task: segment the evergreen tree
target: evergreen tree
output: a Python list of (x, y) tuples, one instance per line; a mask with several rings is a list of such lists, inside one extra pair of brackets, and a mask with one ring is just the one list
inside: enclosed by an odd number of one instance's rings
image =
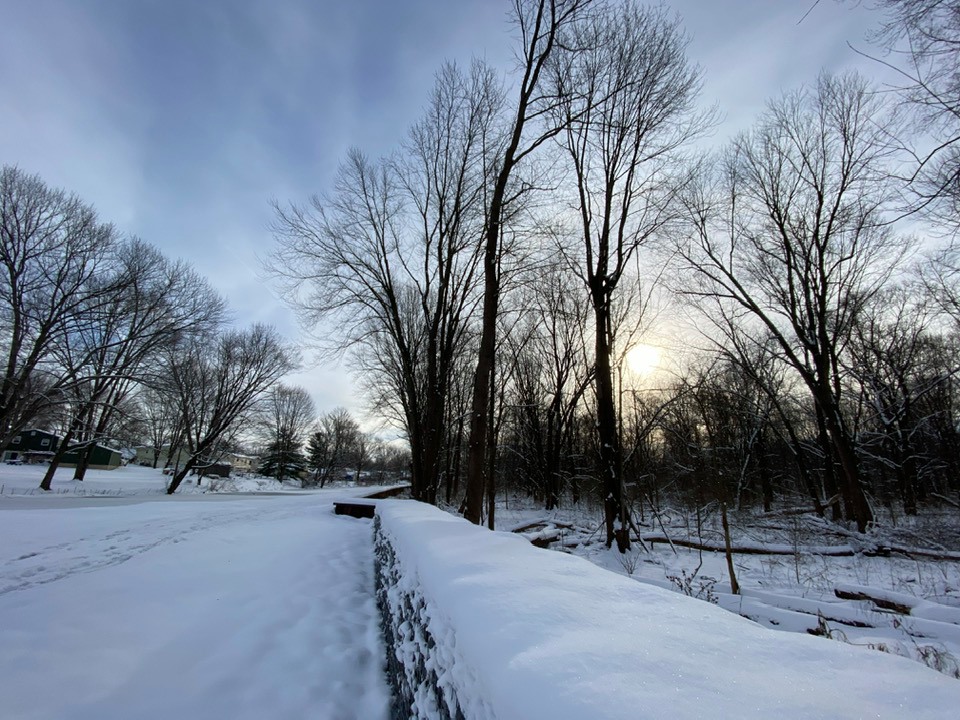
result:
[(282, 482), (289, 478), (299, 478), (301, 473), (305, 471), (307, 466), (307, 461), (301, 450), (294, 433), (282, 430), (274, 441), (269, 444), (260, 468), (261, 473), (269, 477), (274, 477)]
[(319, 484), (322, 488), (326, 480), (326, 476), (329, 471), (329, 444), (326, 434), (320, 431), (314, 431), (308, 439), (306, 464), (310, 475), (306, 482), (311, 485)]

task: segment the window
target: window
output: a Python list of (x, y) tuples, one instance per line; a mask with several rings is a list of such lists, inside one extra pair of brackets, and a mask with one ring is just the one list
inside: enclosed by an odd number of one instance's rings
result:
[(42, 439), (41, 442), (41, 447), (48, 447), (50, 442), (49, 439)]
[(12, 444), (16, 445), (21, 443), (21, 435), (18, 435), (13, 438), (11, 445)]

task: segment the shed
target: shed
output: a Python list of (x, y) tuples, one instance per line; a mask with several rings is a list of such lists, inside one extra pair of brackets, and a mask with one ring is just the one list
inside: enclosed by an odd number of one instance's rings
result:
[[(113, 470), (122, 465), (122, 458), (121, 453), (117, 450), (103, 446), (99, 444), (95, 444), (92, 449), (88, 467), (90, 469)], [(79, 462), (81, 453), (87, 448), (85, 446), (77, 446), (69, 451), (63, 456), (60, 465), (66, 467), (75, 467)]]

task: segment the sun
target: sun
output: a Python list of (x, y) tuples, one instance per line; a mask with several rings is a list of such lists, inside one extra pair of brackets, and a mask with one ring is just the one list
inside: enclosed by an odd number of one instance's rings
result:
[(626, 356), (627, 362), (632, 372), (636, 375), (641, 376), (645, 376), (654, 372), (659, 366), (661, 358), (661, 348), (655, 346), (644, 344), (637, 344), (628, 351)]

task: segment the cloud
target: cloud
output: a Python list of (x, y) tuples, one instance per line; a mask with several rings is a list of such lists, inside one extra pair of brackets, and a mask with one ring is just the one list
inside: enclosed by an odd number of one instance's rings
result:
[[(511, 31), (506, 19), (510, 3), (487, 0), (407, 0), (403, 2), (308, 0), (167, 0), (163, 2), (36, 0), (29, 3), (6, 3), (0, 34), (0, 69), (5, 95), (4, 113), (0, 113), (0, 160), (40, 174), (49, 184), (74, 190), (122, 229), (196, 265), (229, 299), (239, 324), (269, 320), (291, 338), (298, 333), (292, 316), (260, 277), (258, 257), (270, 250), (270, 199), (300, 201), (328, 187), (347, 148), (357, 145), (374, 157), (394, 149), (427, 102), (434, 75), (446, 58), (465, 64), (479, 55), (505, 71), (512, 65)], [(690, 54), (707, 70), (706, 95), (729, 114), (725, 134), (750, 124), (767, 98), (802, 82), (813, 82), (820, 67), (845, 67), (853, 56), (844, 43), (859, 40), (868, 15), (834, 3), (819, 3), (800, 24), (804, 3), (673, 1), (694, 36)], [(360, 407), (343, 368), (323, 368), (303, 373), (321, 411), (336, 405)]]

